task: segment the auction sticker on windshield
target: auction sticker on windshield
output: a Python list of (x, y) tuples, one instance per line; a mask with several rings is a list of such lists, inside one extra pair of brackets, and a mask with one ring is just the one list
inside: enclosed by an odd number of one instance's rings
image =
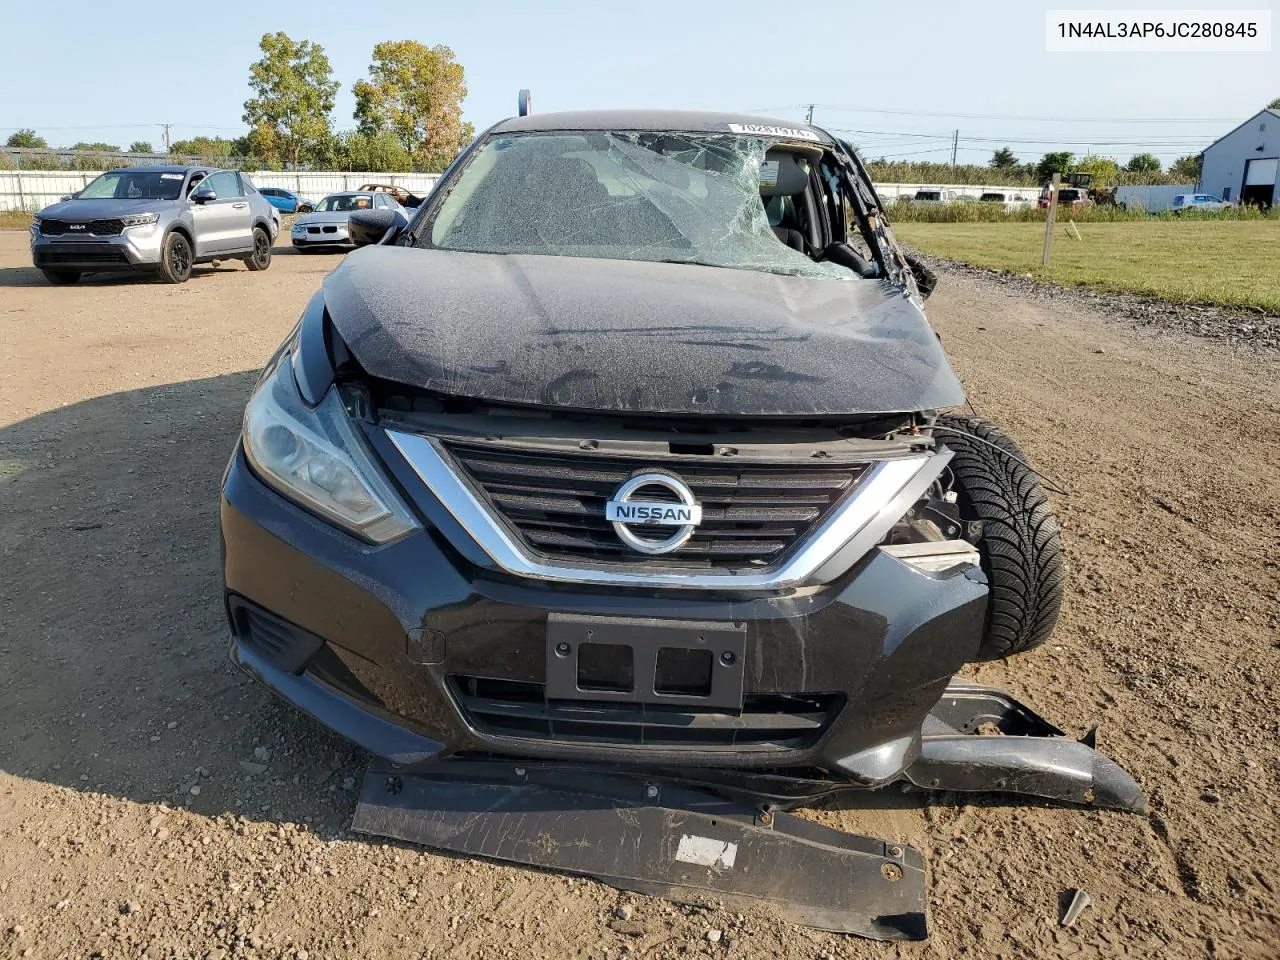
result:
[(796, 128), (768, 125), (729, 123), (728, 127), (733, 133), (779, 137), (797, 138), (816, 142), (820, 140), (819, 136), (813, 131)]

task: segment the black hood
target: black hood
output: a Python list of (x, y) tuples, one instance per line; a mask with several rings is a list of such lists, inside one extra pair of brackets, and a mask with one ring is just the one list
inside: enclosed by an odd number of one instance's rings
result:
[(337, 330), (363, 368), (373, 376), (445, 394), (492, 401), (598, 411), (685, 414), (820, 416), (916, 411), (956, 406), (965, 400), (962, 389), (921, 311), (899, 289), (879, 281), (798, 278), (748, 270), (693, 265), (552, 256), (482, 254), (374, 246), (353, 252), (324, 282), (326, 306)]

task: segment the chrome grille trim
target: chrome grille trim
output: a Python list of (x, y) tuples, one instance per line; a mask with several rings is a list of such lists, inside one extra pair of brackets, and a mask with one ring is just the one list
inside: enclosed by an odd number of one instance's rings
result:
[(848, 568), (881, 541), (891, 528), (942, 472), (952, 455), (946, 449), (889, 460), (877, 460), (866, 472), (856, 488), (782, 564), (766, 572), (723, 572), (654, 566), (646, 569), (644, 558), (638, 555), (635, 568), (605, 567), (551, 560), (531, 555), (511, 530), (487, 506), (456, 469), (438, 439), (387, 429), (384, 433), (426, 487), (501, 570), (521, 578), (590, 585), (742, 590), (776, 590), (829, 581), (845, 571), (824, 569), (838, 552), (849, 550)]

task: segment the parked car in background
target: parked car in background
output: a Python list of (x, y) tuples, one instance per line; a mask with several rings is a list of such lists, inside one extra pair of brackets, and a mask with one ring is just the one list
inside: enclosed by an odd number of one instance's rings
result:
[(308, 213), (314, 211), (315, 203), (296, 192), (284, 188), (272, 187), (261, 187), (257, 190), (273, 207), (284, 213)]
[[(1072, 187), (1061, 187), (1058, 192), (1058, 208), (1077, 209), (1093, 205), (1087, 189)], [(1046, 186), (1041, 192), (1038, 201), (1039, 208), (1044, 209), (1049, 208), (1050, 189)]]
[(981, 194), (978, 199), (979, 203), (1000, 204), (1007, 210), (1014, 210), (1029, 206), (1031, 202), (1029, 198), (1022, 193), (1013, 191), (988, 191)]
[(245, 175), (232, 171), (182, 166), (151, 166), (114, 169), (98, 176), (73, 197), (38, 211), (30, 227), (33, 263), (52, 284), (75, 284), (85, 273), (131, 271), (154, 273), (165, 282), (180, 283), (188, 279), (194, 264), (227, 259), (242, 259), (250, 270), (265, 270), (270, 265), (272, 244), (279, 227), (278, 214)]
[(389, 195), (404, 208), (418, 208), (425, 198), (416, 195), (401, 186), (390, 184), (368, 183), (361, 185), (358, 189), (362, 191), (381, 192)]
[(291, 239), (294, 247), (304, 251), (328, 247), (351, 246), (347, 224), (350, 214), (360, 210), (377, 209), (392, 209), (401, 213), (407, 224), (408, 216), (403, 207), (389, 194), (375, 191), (365, 192), (356, 191), (332, 193), (315, 205), (314, 211), (302, 216), (293, 223), (291, 230)]
[(1233, 202), (1224, 200), (1218, 196), (1202, 194), (1179, 194), (1172, 199), (1171, 208), (1175, 214), (1180, 214), (1188, 210), (1219, 211), (1234, 206)]
[(955, 201), (959, 196), (958, 191), (939, 188), (918, 189), (912, 199), (912, 203), (945, 203)]

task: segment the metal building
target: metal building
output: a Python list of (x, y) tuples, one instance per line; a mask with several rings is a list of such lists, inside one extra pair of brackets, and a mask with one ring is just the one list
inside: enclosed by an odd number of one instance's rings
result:
[(1265, 109), (1213, 143), (1202, 152), (1201, 190), (1241, 204), (1271, 206), (1280, 200), (1280, 110)]

